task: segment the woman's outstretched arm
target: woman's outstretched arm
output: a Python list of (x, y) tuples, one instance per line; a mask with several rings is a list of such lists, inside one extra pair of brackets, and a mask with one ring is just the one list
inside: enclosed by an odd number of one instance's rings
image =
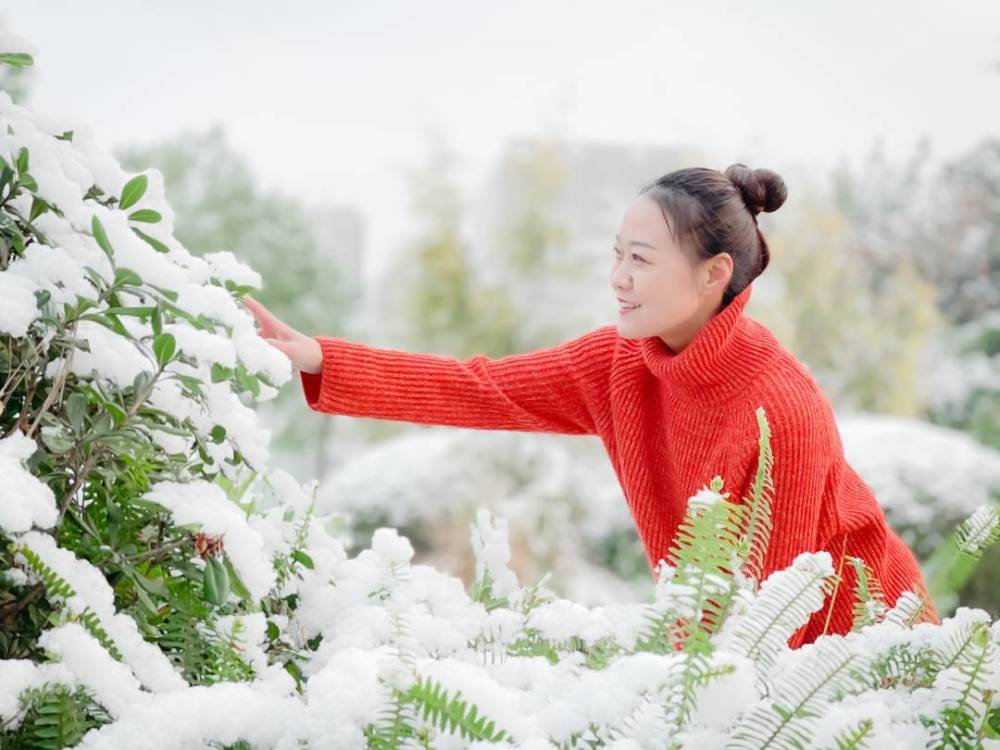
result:
[(322, 350), (322, 366), (318, 373), (299, 371), (306, 401), (313, 411), (417, 423), (483, 429), (580, 434), (597, 434), (606, 413), (611, 362), (617, 334), (614, 326), (604, 326), (554, 347), (492, 359), (481, 353), (463, 360), (431, 354), (415, 353), (375, 347), (334, 337), (314, 336)]

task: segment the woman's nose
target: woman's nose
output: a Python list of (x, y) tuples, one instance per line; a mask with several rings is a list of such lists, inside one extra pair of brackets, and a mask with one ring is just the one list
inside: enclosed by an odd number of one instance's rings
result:
[(610, 277), (610, 283), (615, 291), (622, 290), (631, 285), (631, 279), (625, 274), (621, 273), (619, 269), (612, 270)]

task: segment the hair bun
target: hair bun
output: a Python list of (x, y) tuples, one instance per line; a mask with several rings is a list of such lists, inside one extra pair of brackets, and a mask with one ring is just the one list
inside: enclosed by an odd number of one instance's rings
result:
[(731, 165), (725, 170), (725, 174), (739, 190), (746, 206), (754, 217), (762, 211), (771, 213), (781, 207), (787, 198), (787, 189), (783, 180), (779, 175), (771, 170), (761, 168), (752, 170), (744, 164), (738, 163)]

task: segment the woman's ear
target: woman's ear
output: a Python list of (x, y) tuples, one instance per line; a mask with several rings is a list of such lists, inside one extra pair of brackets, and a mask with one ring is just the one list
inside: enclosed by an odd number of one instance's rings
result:
[(731, 257), (728, 253), (722, 252), (704, 261), (703, 270), (704, 274), (703, 287), (706, 293), (724, 292), (728, 285), (733, 273), (733, 262)]

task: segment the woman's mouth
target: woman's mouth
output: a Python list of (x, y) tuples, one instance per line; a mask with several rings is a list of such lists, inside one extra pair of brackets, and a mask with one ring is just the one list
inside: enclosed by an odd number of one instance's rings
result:
[(619, 311), (622, 316), (637, 309), (642, 305), (630, 305), (619, 303)]

